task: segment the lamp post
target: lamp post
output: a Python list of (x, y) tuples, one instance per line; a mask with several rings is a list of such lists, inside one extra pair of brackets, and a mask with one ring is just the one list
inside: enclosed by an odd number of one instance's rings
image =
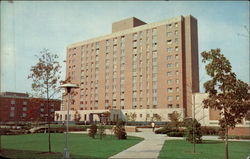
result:
[(68, 137), (69, 121), (69, 116), (70, 100), (70, 93), (72, 88), (79, 88), (78, 85), (70, 83), (65, 84), (61, 85), (61, 88), (65, 88), (68, 95), (68, 100), (67, 113), (66, 128), (65, 143), (64, 151), (63, 155), (63, 159), (70, 159), (70, 155), (68, 147)]

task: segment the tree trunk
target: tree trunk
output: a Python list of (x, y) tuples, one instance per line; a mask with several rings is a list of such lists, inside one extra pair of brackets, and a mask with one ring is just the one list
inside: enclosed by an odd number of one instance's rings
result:
[(51, 141), (50, 126), (50, 111), (49, 100), (48, 85), (47, 88), (47, 110), (48, 118), (47, 116), (48, 128), (48, 135), (49, 135), (48, 139), (49, 153), (51, 153)]
[(228, 150), (228, 128), (226, 125), (225, 132), (225, 159), (229, 159)]
[[(2, 140), (1, 139), (2, 139), (2, 135), (0, 134), (0, 153), (2, 149)], [(0, 132), (1, 133), (1, 132)]]

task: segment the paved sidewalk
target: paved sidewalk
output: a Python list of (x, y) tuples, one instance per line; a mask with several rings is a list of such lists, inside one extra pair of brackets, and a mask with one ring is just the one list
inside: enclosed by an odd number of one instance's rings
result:
[(156, 134), (152, 132), (152, 129), (143, 129), (142, 132), (127, 133), (127, 135), (132, 136), (136, 136), (144, 138), (145, 139), (141, 142), (119, 153), (109, 158), (111, 159), (128, 158), (132, 158), (155, 159), (157, 158), (162, 147), (166, 138), (166, 135)]

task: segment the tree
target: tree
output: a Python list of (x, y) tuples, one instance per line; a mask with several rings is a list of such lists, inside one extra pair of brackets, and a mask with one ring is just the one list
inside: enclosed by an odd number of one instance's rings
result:
[(152, 116), (151, 121), (161, 121), (162, 119), (162, 117), (158, 114), (153, 114), (153, 118)]
[(176, 129), (176, 131), (179, 127), (180, 123), (180, 117), (181, 117), (180, 113), (176, 112), (178, 111), (174, 111), (170, 114), (168, 115), (170, 116), (168, 116), (171, 122), (171, 126), (172, 124)]
[(120, 141), (121, 138), (122, 139), (127, 139), (127, 134), (125, 129), (124, 126), (125, 123), (124, 122), (120, 120), (121, 121), (118, 121), (116, 126), (114, 128), (114, 133)]
[(94, 139), (96, 134), (97, 134), (97, 127), (94, 123), (92, 126), (91, 124), (88, 135)]
[(101, 124), (98, 128), (98, 135), (100, 136), (100, 140), (102, 140), (102, 138), (106, 135), (105, 131), (105, 127), (102, 125)]
[[(187, 119), (185, 120), (186, 132), (186, 140), (192, 143), (198, 144), (196, 143), (202, 143), (202, 135), (201, 124), (195, 119)], [(194, 152), (195, 154), (195, 151)]]
[(250, 105), (250, 97), (249, 88), (250, 88), (248, 84), (236, 78), (236, 74), (232, 71), (232, 67), (229, 61), (225, 58), (223, 54), (220, 53), (220, 49), (213, 49), (207, 52), (205, 51), (201, 53), (204, 63), (208, 63), (206, 66), (206, 70), (207, 74), (212, 78), (204, 83), (205, 91), (209, 94), (208, 98), (203, 101), (205, 109), (209, 107), (213, 109), (219, 110), (221, 118), (219, 120), (219, 124), (225, 131), (225, 158), (228, 159), (228, 128), (235, 128), (236, 124), (241, 122), (246, 115)]
[(57, 55), (52, 53), (47, 49), (43, 49), (40, 53), (40, 54), (35, 56), (39, 59), (36, 65), (31, 67), (31, 70), (30, 68), (31, 73), (28, 77), (28, 79), (32, 79), (33, 81), (32, 85), (32, 89), (36, 94), (36, 96), (46, 98), (47, 102), (46, 103), (47, 111), (46, 118), (47, 116), (48, 128), (48, 146), (49, 154), (51, 151), (50, 122), (52, 120), (50, 108), (50, 99), (52, 99), (56, 93), (60, 93), (58, 92), (60, 91), (58, 86), (60, 77), (60, 71), (61, 67), (58, 61), (57, 62), (58, 57)]
[(131, 113), (126, 115), (127, 121), (135, 121), (137, 117), (137, 114), (135, 113)]
[(77, 110), (74, 115), (74, 120), (75, 122), (79, 122), (81, 118), (81, 116)]

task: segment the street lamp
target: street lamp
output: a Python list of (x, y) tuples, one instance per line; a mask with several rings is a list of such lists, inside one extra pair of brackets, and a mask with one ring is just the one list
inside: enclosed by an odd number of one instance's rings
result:
[(66, 128), (65, 143), (64, 151), (63, 155), (63, 159), (70, 159), (70, 155), (68, 147), (68, 137), (69, 121), (69, 116), (70, 100), (70, 93), (72, 88), (79, 88), (78, 85), (70, 83), (65, 83), (67, 84), (64, 84), (59, 87), (64, 88), (65, 88), (68, 95), (68, 100), (67, 113)]

